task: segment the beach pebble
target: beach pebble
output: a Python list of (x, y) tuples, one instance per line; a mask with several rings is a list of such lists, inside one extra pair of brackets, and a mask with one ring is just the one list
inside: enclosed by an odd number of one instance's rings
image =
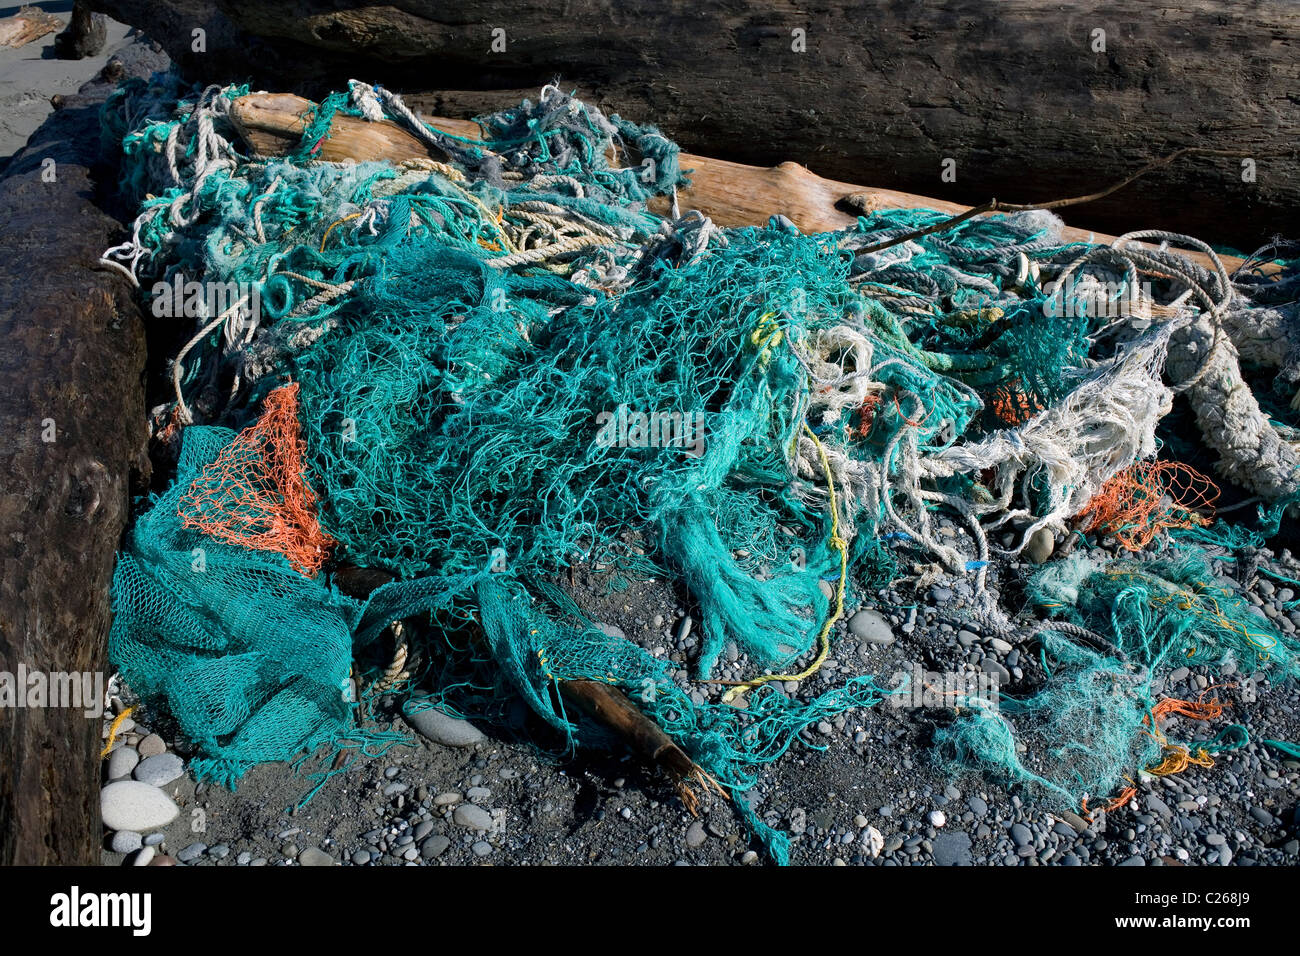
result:
[(107, 771), (109, 780), (127, 779), (140, 761), (140, 757), (136, 749), (129, 746), (121, 746), (113, 751), (108, 758), (108, 766)]
[(101, 814), (105, 827), (114, 830), (133, 830), (137, 832), (162, 828), (173, 821), (180, 812), (176, 804), (164, 793), (155, 787), (136, 780), (124, 780), (110, 783), (101, 790)]
[(971, 851), (972, 843), (968, 834), (959, 832), (949, 832), (935, 836), (932, 853), (936, 865), (943, 866), (955, 866), (972, 865), (972, 855)]
[(491, 815), (481, 807), (473, 804), (462, 804), (456, 808), (452, 818), (456, 824), (475, 830), (485, 831), (491, 828), (492, 824)]
[(430, 707), (404, 716), (407, 723), (423, 736), (435, 742), (452, 747), (468, 747), (487, 739), (483, 733), (467, 721), (452, 717), (435, 708)]
[(195, 842), (186, 846), (176, 853), (176, 858), (179, 862), (187, 864), (203, 855), (207, 849), (207, 845), (201, 842)]
[(137, 748), (141, 757), (146, 758), (159, 755), (165, 752), (167, 748), (162, 738), (157, 733), (151, 733), (140, 741)]
[(421, 843), (419, 848), (420, 856), (427, 861), (435, 859), (448, 849), (452, 841), (445, 835), (438, 834), (429, 837)]
[(707, 839), (707, 835), (702, 822), (698, 820), (691, 823), (686, 832), (685, 837), (685, 842), (688, 847), (692, 848), (696, 848), (702, 845)]
[(156, 854), (156, 850), (151, 846), (144, 846), (136, 852), (129, 858), (132, 866), (137, 866), (141, 867), (151, 865), (155, 858)]
[(164, 753), (143, 759), (133, 771), (133, 775), (136, 780), (155, 787), (160, 787), (172, 782), (181, 777), (184, 772), (184, 765), (180, 757), (170, 753)]
[(324, 866), (334, 866), (335, 862), (331, 855), (316, 847), (308, 847), (300, 852), (297, 858), (299, 865), (319, 867)]
[(120, 830), (114, 833), (111, 842), (111, 849), (115, 852), (126, 854), (140, 849), (143, 844), (141, 833), (128, 830)]
[(1035, 564), (1043, 564), (1050, 558), (1055, 548), (1055, 538), (1053, 533), (1049, 528), (1040, 528), (1031, 535), (1025, 549), (1027, 555)]
[(883, 646), (887, 646), (894, 643), (895, 639), (889, 622), (875, 610), (863, 609), (857, 612), (849, 619), (848, 626), (850, 633), (860, 640)]

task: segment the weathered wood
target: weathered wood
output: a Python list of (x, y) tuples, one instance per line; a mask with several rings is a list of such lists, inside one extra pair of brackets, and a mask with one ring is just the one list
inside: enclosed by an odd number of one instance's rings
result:
[[(856, 209), (935, 209), (953, 216), (965, 210), (962, 206), (942, 200), (825, 179), (790, 161), (766, 169), (686, 153), (679, 158), (683, 168), (690, 171), (691, 185), (678, 193), (682, 209), (698, 209), (722, 226), (762, 225), (774, 214), (784, 215), (805, 232), (840, 230), (853, 226), (857, 217), (837, 208), (848, 199)], [(315, 106), (308, 100), (291, 94), (257, 93), (240, 98), (232, 105), (231, 116), (250, 146), (261, 155), (283, 155), (298, 145), (305, 120)], [(423, 143), (390, 121), (374, 122), (338, 113), (334, 120), (329, 138), (321, 143), (318, 158), (331, 162), (375, 160), (401, 161), (429, 156)], [(473, 122), (434, 116), (426, 119), (434, 127), (461, 137), (476, 138), (482, 133)], [(1111, 242), (1113, 237), (1067, 226), (1063, 234), (1067, 241)], [(655, 211), (666, 214), (669, 200), (657, 199), (650, 204)], [(1189, 257), (1208, 267), (1212, 264), (1199, 253), (1188, 253)], [(1240, 264), (1239, 258), (1223, 257), (1229, 270)]]
[[(311, 101), (291, 94), (256, 94), (240, 98), (231, 113), (231, 119), (246, 142), (262, 156), (283, 155), (297, 146), (315, 107)], [(412, 134), (393, 123), (370, 123), (354, 117), (340, 114), (332, 122), (329, 137), (321, 142), (315, 158), (330, 162), (371, 157), (387, 159), (396, 163), (413, 158), (430, 158), (432, 151)], [(446, 156), (434, 155), (440, 160)]]
[(644, 715), (621, 690), (612, 686), (588, 680), (569, 680), (560, 682), (560, 692), (590, 715), (618, 733), (642, 755), (669, 772), (677, 781), (688, 778), (698, 771), (696, 765), (660, 727)]
[(23, 7), (13, 16), (0, 20), (0, 46), (22, 47), (62, 27), (64, 23), (60, 19), (37, 8)]
[[(14, 676), (20, 664), (30, 672), (95, 672), (104, 675), (112, 564), (128, 514), (128, 487), (132, 472), (145, 473), (144, 336), (132, 289), (120, 275), (95, 268), (102, 251), (121, 237), (122, 225), (96, 206), (95, 164), (99, 140), (98, 107), (111, 87), (87, 85), (44, 124), (8, 166), (0, 190), (0, 356), (0, 560), (0, 670)], [(0, 720), (0, 864), (98, 864), (101, 723), (77, 708), (4, 706)]]
[(55, 38), (55, 50), (62, 59), (79, 59), (98, 55), (103, 49), (106, 43), (107, 33), (105, 15), (98, 13), (93, 13), (84, 0), (75, 0), (70, 20), (66, 29)]
[[(1092, 192), (1185, 145), (1244, 151), (1256, 160), (1255, 181), (1245, 182), (1240, 159), (1191, 157), (1071, 217), (1076, 224), (1112, 233), (1160, 226), (1251, 249), (1276, 233), (1293, 234), (1300, 201), (1300, 5), (1282, 0), (1232, 4), (1203, 0), (1152, 5), (1144, 0), (853, 0), (728, 2), (553, 0), (407, 0), (379, 6), (357, 0), (176, 0), (162, 8), (152, 0), (93, 0), (97, 8), (152, 33), (196, 79), (240, 81), (317, 96), (356, 77), (407, 93), (409, 103), (428, 112), (464, 117), (492, 109), (557, 78), (606, 111), (657, 124), (689, 151), (765, 167), (790, 159), (834, 180), (859, 181), (970, 206), (994, 198), (1029, 203)], [(206, 52), (194, 52), (192, 30), (206, 28)], [(941, 177), (948, 159), (955, 161), (953, 182)]]

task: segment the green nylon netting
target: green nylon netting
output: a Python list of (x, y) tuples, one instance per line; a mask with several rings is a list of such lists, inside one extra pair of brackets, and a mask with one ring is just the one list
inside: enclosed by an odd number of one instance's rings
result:
[[(159, 437), (181, 434), (176, 481), (138, 516), (115, 574), (112, 660), (139, 694), (164, 701), (200, 751), (196, 772), (230, 783), (251, 765), (326, 745), (367, 747), (390, 738), (358, 731), (367, 703), (347, 697), (348, 672), (393, 620), (429, 615), (433, 685), (407, 703), (503, 719), (506, 700), (521, 699), (570, 743), (601, 743), (600, 733), (565, 712), (556, 681), (581, 677), (619, 685), (736, 799), (738, 812), (779, 861), (788, 845), (738, 795), (812, 723), (882, 699), (871, 677), (859, 677), (804, 703), (766, 685), (748, 692), (746, 709), (694, 700), (663, 660), (594, 628), (553, 587), (557, 574), (579, 563), (669, 576), (682, 582), (703, 613), (696, 676), (707, 679), (731, 640), (755, 669), (778, 671), (806, 659), (830, 613), (841, 545), (848, 550), (848, 592), (868, 596), (894, 578), (898, 547), (984, 580), (988, 543), (970, 560), (931, 535), (931, 511), (948, 506), (966, 519), (1057, 506), (1033, 460), (922, 469), (925, 462), (1004, 433), (984, 407), (1004, 389), (1033, 412), (1109, 388), (1150, 340), (1116, 335), (1092, 292), (1065, 294), (1065, 319), (1048, 321), (1040, 272), (1061, 272), (1082, 250), (1059, 239), (1059, 220), (1036, 214), (984, 218), (876, 253), (857, 251), (936, 220), (933, 211), (881, 211), (841, 234), (804, 236), (777, 218), (765, 228), (720, 230), (702, 216), (656, 217), (645, 205), (683, 182), (676, 147), (655, 130), (604, 115), (557, 90), (482, 121), (488, 139), (477, 144), (419, 127), (453, 158), (452, 165), (313, 162), (336, 114), (403, 116), (386, 92), (361, 85), (326, 99), (305, 122), (303, 141), (286, 159), (255, 160), (242, 153), (228, 111), (244, 88), (186, 91), (172, 74), (126, 84), (104, 108), (105, 137), (121, 149), (124, 191), (141, 204), (132, 237), (104, 260), (141, 281), (153, 311), (192, 338), (175, 360), (174, 397), (154, 418)], [(1029, 702), (955, 723), (948, 745), (965, 759), (1061, 795), (1104, 794), (1149, 757), (1137, 729), (1150, 702), (1128, 665), (1047, 638), (1063, 677)], [(269, 392), (289, 380), (299, 385), (298, 417), (320, 524), (337, 547), (320, 576), (299, 574), (282, 554), (225, 543), (181, 524), (180, 496), (237, 432), (194, 422), (250, 427)], [(252, 313), (157, 308), (184, 280), (204, 279), (259, 298)], [(340, 594), (331, 575), (345, 565), (388, 571), (396, 579), (361, 602)], [(1009, 721), (1056, 750), (1042, 766), (1019, 761)], [(1175, 626), (1157, 649), (1116, 642), (1150, 669), (1187, 632)], [(1109, 477), (1151, 439), (1111, 454)], [(1049, 451), (1064, 461), (1072, 455), (1069, 430)], [(1130, 606), (1107, 592), (1096, 607)]]

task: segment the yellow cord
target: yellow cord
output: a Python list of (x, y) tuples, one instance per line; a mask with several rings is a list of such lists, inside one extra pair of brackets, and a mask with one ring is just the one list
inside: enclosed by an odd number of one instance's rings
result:
[(134, 711), (136, 707), (132, 706), (122, 711), (114, 720), (110, 726), (108, 739), (100, 755), (101, 759), (107, 757), (111, 751), (120, 726)]
[(360, 217), (362, 213), (358, 212), (343, 217), (330, 224), (323, 235), (320, 246), (319, 251), (323, 253), (328, 239), (334, 228), (345, 222)]
[(745, 692), (763, 684), (773, 681), (801, 681), (816, 673), (828, 657), (830, 648), (829, 635), (832, 628), (843, 612), (847, 575), (847, 543), (839, 536), (838, 508), (834, 485), (834, 477), (825, 449), (805, 422), (803, 426), (804, 431), (816, 447), (826, 476), (831, 520), (831, 527), (828, 545), (839, 552), (840, 572), (835, 595), (835, 607), (822, 626), (817, 639), (819, 650), (816, 658), (807, 668), (798, 674), (776, 675), (765, 675), (737, 685), (726, 692), (722, 699), (724, 703), (729, 703)]

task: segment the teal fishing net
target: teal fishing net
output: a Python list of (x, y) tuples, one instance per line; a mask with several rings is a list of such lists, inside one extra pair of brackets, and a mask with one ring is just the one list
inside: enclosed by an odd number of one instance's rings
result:
[[(854, 677), (805, 700), (787, 695), (775, 678), (817, 670), (846, 600), (859, 604), (920, 560), (982, 582), (991, 555), (982, 520), (1061, 524), (1125, 463), (1154, 453), (1166, 328), (1120, 336), (1093, 291), (1067, 293), (1065, 320), (1048, 320), (1046, 273), (1061, 274), (1080, 253), (1049, 215), (994, 216), (875, 252), (873, 245), (935, 221), (936, 212), (880, 211), (839, 234), (802, 235), (778, 217), (765, 226), (723, 230), (701, 214), (659, 214), (685, 179), (676, 147), (655, 129), (607, 116), (550, 86), (539, 99), (481, 120), (483, 140), (460, 139), (417, 122), (392, 94), (357, 83), (305, 114), (303, 138), (279, 159), (248, 156), (229, 114), (244, 88), (189, 90), (166, 74), (123, 86), (104, 108), (105, 138), (121, 145), (123, 190), (140, 203), (132, 237), (104, 258), (138, 282), (152, 312), (183, 341), (170, 368), (170, 398), (153, 412), (155, 438), (179, 457), (170, 490), (142, 505), (115, 574), (112, 660), (139, 694), (165, 703), (199, 751), (196, 772), (231, 784), (253, 764), (329, 748), (382, 746), (393, 738), (365, 726), (383, 666), (374, 655), (392, 621), (419, 621), (421, 672), (397, 690), (408, 712), (428, 705), (508, 724), (518, 700), (568, 746), (609, 743), (598, 727), (568, 710), (561, 682), (592, 679), (622, 689), (728, 794), (756, 837), (782, 862), (789, 846), (739, 795), (813, 723), (882, 700), (871, 676)], [(952, 752), (1058, 794), (1105, 793), (1148, 752), (1136, 731), (1146, 711), (1145, 683), (1109, 657), (1047, 642), (1065, 677), (1029, 702), (953, 725)], [(694, 677), (711, 678), (730, 643), (754, 673), (740, 706), (631, 641), (594, 628), (556, 583), (578, 565), (679, 581), (701, 613)], [(339, 118), (400, 121), (451, 161), (319, 162)], [(1174, 623), (1115, 644), (1148, 667), (1184, 648), (1193, 630)], [(1010, 724), (1047, 742), (1069, 740), (1051, 769), (1018, 758)], [(1122, 589), (1069, 603), (1081, 622), (1137, 605)], [(936, 510), (948, 509), (967, 525), (974, 547), (963, 551), (934, 532)], [(358, 567), (390, 581), (364, 597), (347, 597), (339, 586)], [(1213, 632), (1216, 649), (1249, 652), (1231, 629)]]

